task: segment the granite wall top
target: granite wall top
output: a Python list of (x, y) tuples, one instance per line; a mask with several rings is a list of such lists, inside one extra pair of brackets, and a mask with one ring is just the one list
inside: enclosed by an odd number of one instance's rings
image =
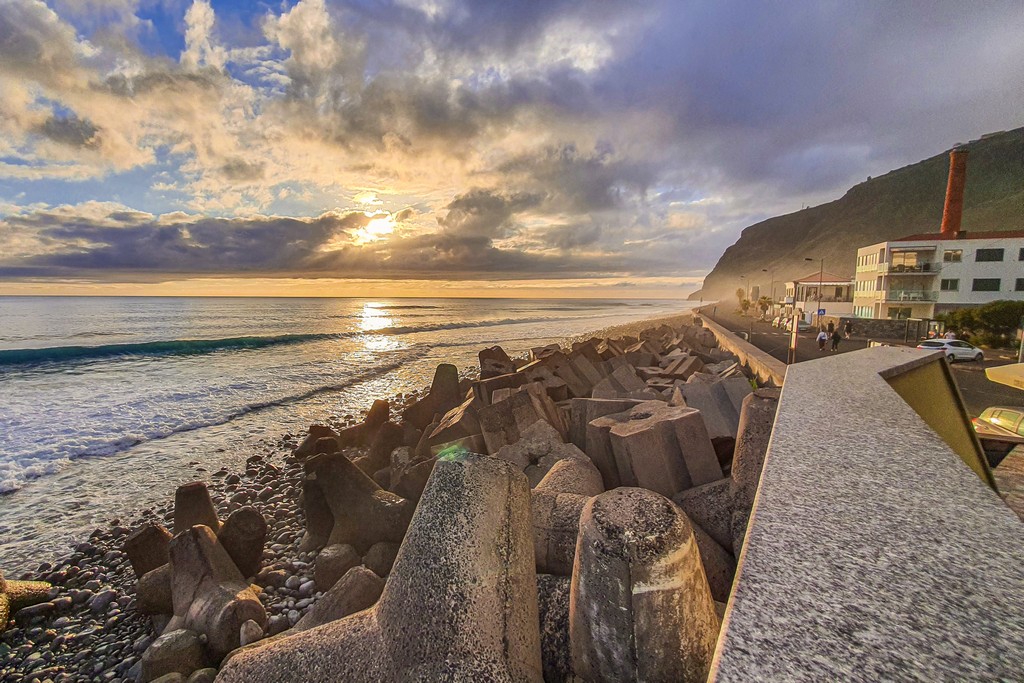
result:
[(878, 680), (1022, 680), (1024, 660), (1024, 525), (993, 491), (937, 436), (884, 379), (906, 367), (920, 366), (928, 352), (898, 347), (877, 347), (789, 366), (755, 505), (710, 679), (715, 681)]

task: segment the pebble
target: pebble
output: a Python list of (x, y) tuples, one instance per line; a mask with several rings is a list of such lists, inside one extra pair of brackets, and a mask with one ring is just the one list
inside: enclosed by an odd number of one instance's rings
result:
[(110, 603), (117, 598), (117, 591), (113, 589), (107, 589), (96, 594), (89, 600), (88, 605), (91, 611), (95, 613), (100, 613), (106, 611)]
[(289, 576), (285, 582), (284, 586), (290, 590), (295, 590), (299, 588), (301, 584), (301, 580), (298, 576)]

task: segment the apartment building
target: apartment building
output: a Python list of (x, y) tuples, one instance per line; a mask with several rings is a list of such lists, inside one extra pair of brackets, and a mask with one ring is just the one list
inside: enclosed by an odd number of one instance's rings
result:
[(853, 314), (862, 318), (932, 318), (946, 310), (979, 305), (1002, 299), (1024, 300), (1024, 231), (984, 232), (967, 232), (958, 230), (910, 236), (859, 248), (853, 297)]

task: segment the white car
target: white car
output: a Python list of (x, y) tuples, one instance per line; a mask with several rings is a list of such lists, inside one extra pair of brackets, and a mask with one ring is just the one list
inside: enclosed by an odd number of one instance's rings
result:
[(933, 351), (940, 350), (944, 352), (948, 361), (952, 363), (958, 360), (975, 361), (979, 362), (984, 360), (984, 355), (981, 349), (961, 340), (936, 339), (938, 340), (927, 340), (920, 343), (916, 348)]

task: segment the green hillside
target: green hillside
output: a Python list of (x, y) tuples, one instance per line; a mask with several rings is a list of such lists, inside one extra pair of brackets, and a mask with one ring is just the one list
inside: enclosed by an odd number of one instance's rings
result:
[[(775, 268), (776, 283), (817, 271), (817, 259), (824, 257), (826, 270), (839, 275), (854, 275), (857, 248), (916, 233), (939, 232), (949, 166), (948, 150), (933, 157), (856, 185), (838, 200), (790, 214), (771, 218), (744, 229), (738, 241), (726, 250), (704, 282), (703, 289), (690, 297), (708, 299), (732, 297), (744, 274), (767, 291), (768, 275), (761, 270)], [(969, 150), (962, 230), (1024, 230), (1024, 127), (1010, 131), (990, 134), (964, 145)], [(815, 259), (814, 264), (803, 261), (805, 257)]]

